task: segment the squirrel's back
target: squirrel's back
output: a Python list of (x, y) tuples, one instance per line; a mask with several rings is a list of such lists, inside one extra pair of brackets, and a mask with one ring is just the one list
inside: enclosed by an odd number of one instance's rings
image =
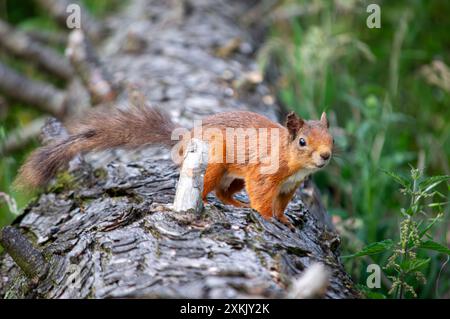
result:
[(248, 111), (233, 111), (231, 112), (225, 112), (212, 115), (206, 117), (202, 119), (202, 125), (205, 127), (228, 128), (277, 128), (285, 130), (283, 126), (277, 123), (272, 121), (266, 117), (257, 113), (252, 112)]

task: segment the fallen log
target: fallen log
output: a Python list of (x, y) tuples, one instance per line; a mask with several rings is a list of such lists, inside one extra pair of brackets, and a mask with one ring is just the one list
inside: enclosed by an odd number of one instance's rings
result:
[[(174, 201), (179, 172), (167, 153), (156, 148), (148, 148), (136, 152), (114, 151), (109, 153), (116, 159), (105, 162), (103, 156), (91, 153), (75, 170), (61, 174), (55, 182), (28, 206), (12, 227), (19, 229), (44, 257), (47, 270), (41, 278), (32, 282), (24, 267), (15, 261), (7, 246), (0, 258), (0, 297), (78, 298), (239, 298), (244, 297), (289, 298), (353, 298), (359, 296), (339, 259), (339, 236), (329, 225), (326, 212), (314, 190), (297, 194), (286, 213), (294, 221), (295, 231), (276, 221), (266, 221), (254, 210), (223, 205), (211, 194), (201, 214), (175, 211), (171, 206)], [(189, 1), (189, 10), (183, 10), (183, 15), (172, 13), (180, 8), (175, 2), (156, 0), (143, 1), (130, 1), (129, 6), (116, 15), (111, 26), (112, 34), (99, 51), (115, 78), (137, 87), (150, 102), (167, 110), (180, 124), (193, 127), (193, 120), (208, 114), (231, 110), (249, 110), (261, 113), (276, 120), (280, 110), (264, 81), (260, 80), (236, 88), (235, 84), (247, 81), (249, 75), (258, 71), (252, 53), (256, 48), (256, 42), (238, 22), (241, 15), (250, 8), (246, 1)], [(140, 51), (131, 53), (123, 48), (131, 31), (146, 43)], [(239, 45), (225, 55), (216, 55), (217, 49), (236, 38), (240, 38)], [(311, 274), (322, 272), (320, 284), (311, 286)], [(128, 98), (119, 98), (119, 105), (127, 104)], [(308, 268), (318, 263), (322, 265), (304, 273)], [(245, 193), (237, 195), (245, 201)]]

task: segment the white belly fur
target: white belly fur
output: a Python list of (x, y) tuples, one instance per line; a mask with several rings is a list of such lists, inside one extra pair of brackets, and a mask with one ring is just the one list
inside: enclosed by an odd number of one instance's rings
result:
[(288, 193), (296, 188), (299, 183), (303, 181), (306, 177), (315, 172), (317, 170), (311, 169), (303, 169), (290, 176), (285, 180), (281, 186), (280, 191), (280, 193)]

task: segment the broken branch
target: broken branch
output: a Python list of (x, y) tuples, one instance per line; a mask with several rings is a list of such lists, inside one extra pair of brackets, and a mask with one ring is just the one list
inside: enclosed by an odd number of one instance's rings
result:
[(294, 280), (287, 294), (287, 297), (293, 299), (304, 299), (319, 298), (323, 297), (326, 291), (329, 284), (330, 276), (329, 272), (323, 264), (319, 263), (315, 263), (308, 267), (300, 277)]
[(17, 229), (10, 226), (4, 227), (0, 233), (0, 243), (8, 254), (10, 255), (15, 262), (30, 279), (37, 280), (45, 276), (47, 272), (48, 267), (42, 253), (34, 247), (24, 235)]
[(67, 80), (71, 78), (73, 74), (73, 69), (69, 62), (62, 56), (52, 49), (34, 41), (23, 32), (16, 30), (5, 22), (0, 20), (0, 46), (2, 47), (8, 52), (15, 56), (35, 63), (43, 69), (63, 79)]
[(178, 183), (173, 207), (175, 211), (184, 211), (193, 210), (197, 213), (201, 213), (203, 206), (202, 196), (203, 188), (203, 181), (208, 159), (208, 147), (206, 143), (198, 139), (192, 139), (188, 145), (184, 160), (180, 172), (180, 177)]
[(113, 101), (117, 95), (116, 89), (113, 84), (112, 77), (102, 65), (95, 53), (94, 50), (89, 41), (84, 35), (83, 31), (79, 30), (75, 30), (70, 33), (66, 53), (85, 86), (89, 91), (94, 104)]
[(65, 105), (65, 93), (47, 83), (28, 79), (14, 70), (1, 63), (0, 64), (0, 89), (5, 95), (23, 102), (37, 107), (43, 111), (50, 113), (56, 116), (60, 116), (64, 113)]
[(41, 30), (29, 30), (24, 32), (33, 40), (40, 43), (51, 46), (65, 46), (67, 42), (67, 34), (62, 32), (51, 31)]

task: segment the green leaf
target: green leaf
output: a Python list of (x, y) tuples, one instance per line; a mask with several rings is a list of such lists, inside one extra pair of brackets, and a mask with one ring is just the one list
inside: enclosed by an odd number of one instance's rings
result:
[(387, 298), (386, 295), (383, 294), (379, 292), (371, 291), (366, 291), (365, 294), (367, 298), (372, 299), (385, 299)]
[(388, 171), (386, 170), (382, 170), (384, 173), (388, 175), (405, 188), (409, 188), (411, 184), (410, 183), (407, 179), (393, 172)]
[(431, 208), (438, 207), (442, 208), (444, 206), (450, 203), (450, 202), (446, 201), (448, 202), (439, 202), (428, 204), (427, 206)]
[(427, 240), (429, 241), (425, 241), (420, 244), (419, 248), (425, 249), (432, 250), (449, 255), (450, 255), (450, 249), (438, 243), (431, 240)]
[(424, 179), (419, 185), (421, 189), (425, 189), (425, 192), (427, 192), (434, 188), (441, 183), (445, 181), (449, 181), (450, 179), (450, 175), (444, 175), (440, 176), (435, 176)]
[(405, 261), (401, 263), (401, 268), (407, 272), (412, 272), (417, 270), (426, 265), (430, 262), (431, 258), (424, 259), (422, 258), (416, 258), (418, 259), (410, 260), (405, 260)]
[(420, 232), (420, 237), (419, 235), (420, 240), (424, 235), (428, 234), (427, 233), (433, 226), (437, 221), (439, 221), (442, 216), (442, 214), (437, 214), (426, 227)]
[(371, 289), (366, 286), (361, 284), (357, 284), (356, 287), (356, 288), (364, 294), (367, 298), (372, 299), (385, 299), (388, 297), (382, 293)]
[(364, 256), (377, 254), (385, 251), (389, 249), (393, 246), (394, 242), (390, 239), (388, 239), (370, 244), (358, 252), (354, 254), (350, 255), (342, 256), (342, 258), (351, 258)]

